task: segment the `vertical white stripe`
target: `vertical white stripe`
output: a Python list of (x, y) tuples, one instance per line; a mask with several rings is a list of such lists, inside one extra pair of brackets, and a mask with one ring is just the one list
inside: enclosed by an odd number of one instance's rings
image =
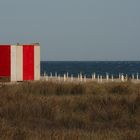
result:
[(40, 46), (34, 46), (34, 80), (40, 80)]
[(19, 81), (23, 81), (23, 46), (17, 46), (16, 49), (16, 77), (17, 79), (15, 80)]
[(13, 46), (12, 44), (11, 49), (11, 81), (16, 81), (16, 46)]

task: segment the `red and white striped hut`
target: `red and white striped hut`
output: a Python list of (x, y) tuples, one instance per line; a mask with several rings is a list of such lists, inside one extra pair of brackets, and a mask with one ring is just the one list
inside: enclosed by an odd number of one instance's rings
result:
[(21, 45), (20, 44), (14, 45), (0, 45), (0, 78), (3, 79), (8, 79), (11, 81), (17, 81), (40, 80), (40, 48), (39, 44), (35, 43), (37, 44), (33, 44)]

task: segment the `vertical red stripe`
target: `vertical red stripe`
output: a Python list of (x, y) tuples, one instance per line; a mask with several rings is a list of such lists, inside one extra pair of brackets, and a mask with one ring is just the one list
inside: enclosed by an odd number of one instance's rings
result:
[(34, 80), (34, 45), (23, 45), (23, 80)]
[(11, 66), (10, 62), (11, 58), (9, 57), (11, 57), (10, 50), (10, 45), (0, 45), (0, 77), (10, 77), (10, 73), (11, 69), (10, 66)]

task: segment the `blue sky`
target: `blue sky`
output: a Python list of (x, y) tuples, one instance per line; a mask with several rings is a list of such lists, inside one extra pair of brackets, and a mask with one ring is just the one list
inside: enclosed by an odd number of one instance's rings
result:
[(140, 60), (140, 0), (10, 0), (0, 0), (0, 40), (1, 44), (6, 44), (25, 43), (40, 42), (41, 46), (41, 60), (81, 60)]

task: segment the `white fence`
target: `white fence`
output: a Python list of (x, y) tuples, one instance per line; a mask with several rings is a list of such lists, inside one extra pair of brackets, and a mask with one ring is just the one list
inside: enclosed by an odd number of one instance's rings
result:
[(51, 72), (48, 76), (48, 74), (44, 72), (44, 74), (45, 75), (41, 76), (41, 80), (48, 81), (53, 81), (68, 82), (87, 82), (94, 81), (99, 83), (108, 82), (124, 82), (129, 81), (136, 82), (140, 82), (139, 76), (138, 72), (136, 75), (132, 74), (131, 76), (125, 75), (121, 73), (117, 76), (119, 77), (113, 75), (109, 75), (107, 72), (105, 76), (94, 73), (92, 74), (90, 78), (85, 75), (80, 73), (76, 76), (74, 78), (73, 74), (69, 75), (69, 73), (64, 73), (63, 76), (57, 73), (57, 72), (53, 75)]

